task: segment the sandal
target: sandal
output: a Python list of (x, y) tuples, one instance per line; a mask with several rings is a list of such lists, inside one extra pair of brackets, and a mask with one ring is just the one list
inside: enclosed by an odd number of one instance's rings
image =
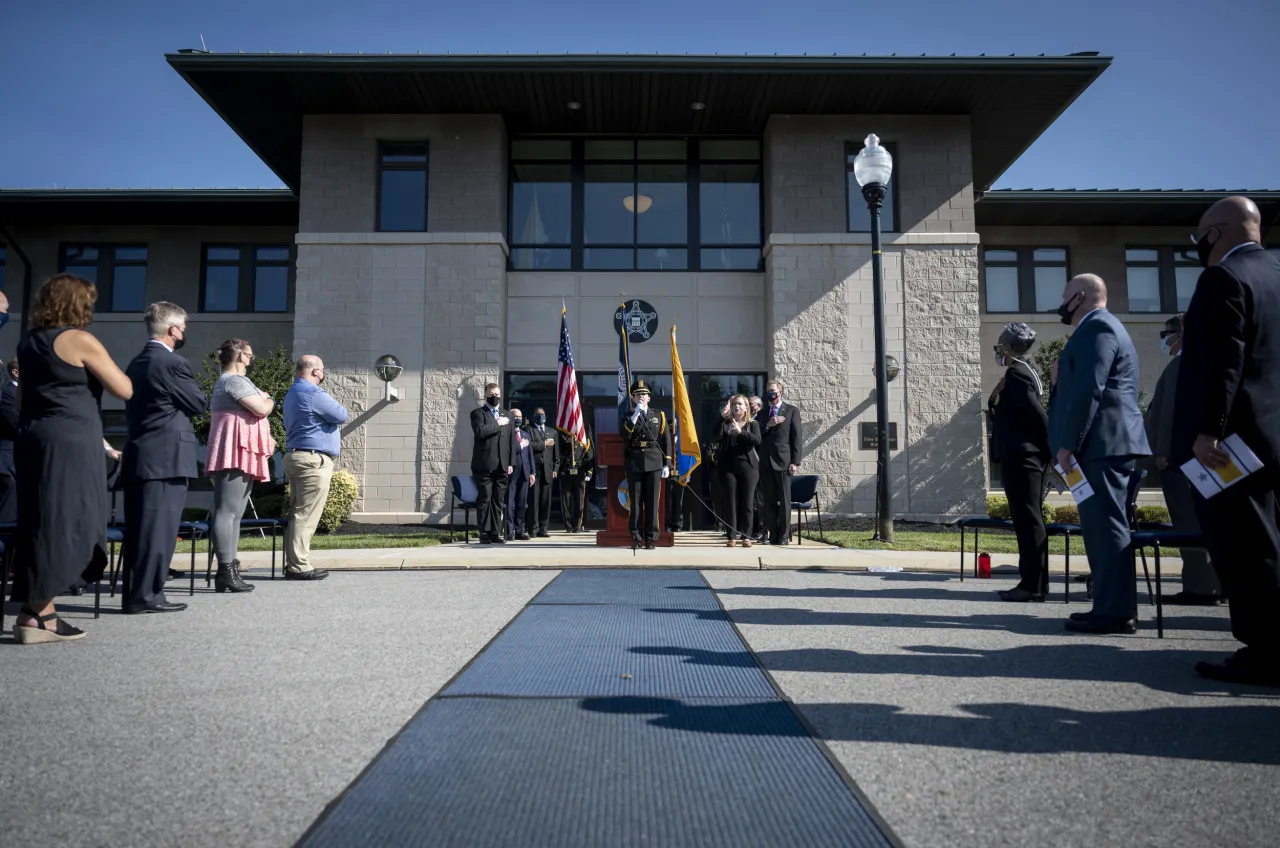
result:
[[(68, 624), (57, 616), (56, 612), (43, 616), (36, 617), (36, 626), (14, 624), (13, 629), (14, 638), (19, 644), (33, 644), (70, 641), (82, 638), (86, 635), (84, 631)], [(52, 629), (47, 628), (45, 623), (51, 621), (56, 622)], [(34, 615), (28, 611), (27, 615)]]

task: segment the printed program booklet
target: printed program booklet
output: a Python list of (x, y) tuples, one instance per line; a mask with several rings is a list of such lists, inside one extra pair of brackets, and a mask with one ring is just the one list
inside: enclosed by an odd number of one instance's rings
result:
[(1064, 469), (1059, 463), (1055, 463), (1054, 468), (1069, 488), (1077, 505), (1081, 504), (1093, 495), (1093, 491), (1077, 461), (1073, 455), (1068, 468)]
[(1181, 466), (1181, 470), (1204, 498), (1209, 499), (1262, 468), (1262, 463), (1238, 435), (1233, 434), (1222, 440), (1218, 445), (1232, 458), (1226, 467), (1215, 469), (1207, 467), (1197, 459), (1193, 458)]

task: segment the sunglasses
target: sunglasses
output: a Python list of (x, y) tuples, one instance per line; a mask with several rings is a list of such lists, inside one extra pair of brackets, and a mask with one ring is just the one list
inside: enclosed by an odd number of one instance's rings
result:
[(1180, 331), (1172, 330), (1164, 330), (1160, 332), (1159, 337), (1163, 339), (1176, 335), (1180, 335), (1182, 333)]

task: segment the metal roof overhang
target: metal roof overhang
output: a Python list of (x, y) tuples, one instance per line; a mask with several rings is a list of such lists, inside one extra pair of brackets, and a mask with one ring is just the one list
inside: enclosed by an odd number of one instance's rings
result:
[(1229, 196), (1241, 194), (1252, 198), (1262, 213), (1264, 232), (1280, 223), (1280, 190), (1000, 190), (987, 192), (974, 206), (977, 226), (1180, 226), (1194, 229), (1205, 210), (1216, 201)]
[[(773, 114), (841, 115), (845, 114), (970, 115), (975, 184), (981, 190), (989, 186), (1112, 62), (1093, 54), (1059, 57), (824, 57), (576, 55), (546, 56), (227, 54), (184, 52), (166, 55), (168, 62), (288, 186), (299, 187), (303, 115), (313, 114), (501, 114), (510, 134), (758, 135)], [(706, 103), (701, 112), (690, 108), (693, 102)]]
[(78, 224), (105, 225), (209, 225), (298, 226), (298, 199), (287, 189), (0, 189), (0, 224), (20, 227)]

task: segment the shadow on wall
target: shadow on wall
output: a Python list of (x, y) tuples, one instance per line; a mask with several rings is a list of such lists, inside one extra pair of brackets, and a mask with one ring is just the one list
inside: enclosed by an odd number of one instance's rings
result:
[(484, 389), (486, 383), (494, 381), (488, 376), (473, 375), (464, 379), (456, 391), (457, 400), (454, 421), (454, 429), (448, 461), (443, 464), (445, 473), (442, 487), (433, 486), (423, 492), (423, 511), (429, 514), (444, 514), (446, 522), (451, 484), (451, 477), (457, 475), (470, 475), (470, 458), (474, 440), (470, 424), (470, 415), (472, 411), (483, 405)]

